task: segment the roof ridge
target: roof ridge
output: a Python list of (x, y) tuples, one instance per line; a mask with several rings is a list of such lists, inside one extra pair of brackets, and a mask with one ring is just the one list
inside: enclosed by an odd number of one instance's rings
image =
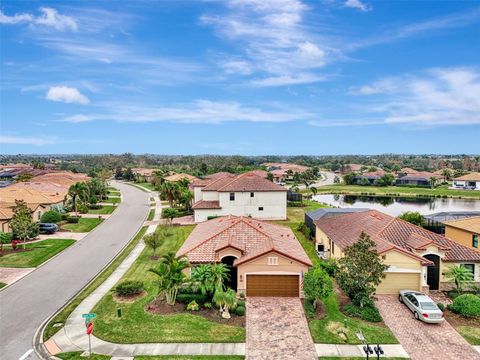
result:
[[(220, 187), (217, 191), (223, 190), (222, 189), (236, 181), (240, 178), (248, 174), (249, 173), (242, 173), (242, 174), (234, 176), (231, 181), (227, 183)], [(252, 175), (256, 176), (258, 175), (253, 174), (249, 174)]]

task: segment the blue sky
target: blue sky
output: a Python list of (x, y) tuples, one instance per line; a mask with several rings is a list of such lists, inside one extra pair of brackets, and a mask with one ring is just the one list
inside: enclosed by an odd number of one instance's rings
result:
[(173, 154), (355, 154), (394, 153), (480, 153), (480, 2), (476, 1), (262, 0), (199, 1), (3, 1), (0, 6), (0, 79), (1, 153), (119, 153), (123, 152)]

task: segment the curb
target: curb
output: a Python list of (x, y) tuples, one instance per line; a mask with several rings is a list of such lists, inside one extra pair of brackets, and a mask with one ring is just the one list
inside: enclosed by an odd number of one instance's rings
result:
[(140, 232), (148, 216), (148, 212), (146, 213), (144, 221), (135, 234), (110, 261), (84, 286), (77, 292), (66, 301), (62, 306), (49, 316), (45, 319), (36, 331), (32, 341), (32, 346), (35, 353), (41, 360), (61, 360), (48, 352), (44, 345), (43, 337), (44, 331), (49, 322), (67, 306), (92, 283), (109, 267), (128, 246), (139, 232)]

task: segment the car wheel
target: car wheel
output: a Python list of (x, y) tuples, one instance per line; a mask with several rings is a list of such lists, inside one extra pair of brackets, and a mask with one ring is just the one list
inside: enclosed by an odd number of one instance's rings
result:
[(420, 320), (419, 317), (418, 313), (416, 312), (414, 312), (414, 316), (416, 320)]
[(403, 303), (403, 300), (402, 295), (399, 295), (399, 302), (402, 303)]

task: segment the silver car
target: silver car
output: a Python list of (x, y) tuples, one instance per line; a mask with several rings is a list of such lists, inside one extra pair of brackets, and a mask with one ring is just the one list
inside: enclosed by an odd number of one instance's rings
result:
[(422, 293), (410, 290), (402, 290), (399, 294), (399, 301), (404, 304), (413, 312), (415, 319), (423, 321), (427, 323), (440, 323), (444, 321), (444, 315), (435, 302), (430, 298), (426, 295)]

